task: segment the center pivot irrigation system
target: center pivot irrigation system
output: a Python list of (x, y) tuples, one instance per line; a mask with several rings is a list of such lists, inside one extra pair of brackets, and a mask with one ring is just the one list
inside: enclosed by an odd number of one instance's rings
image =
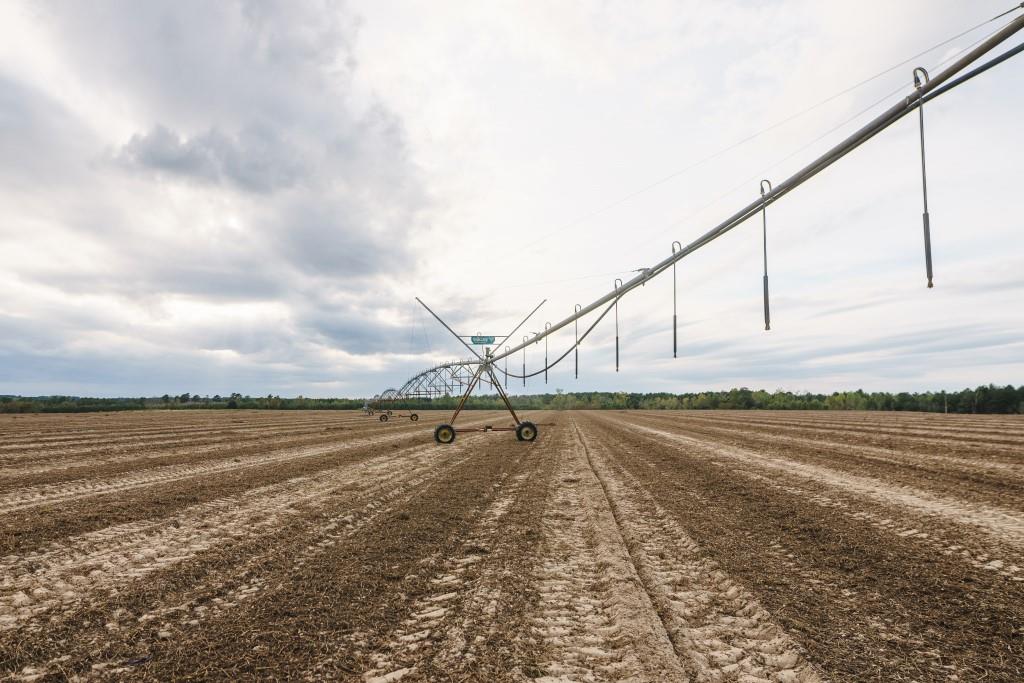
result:
[[(671, 255), (653, 266), (637, 270), (639, 274), (627, 281), (616, 280), (613, 290), (586, 306), (577, 305), (573, 314), (554, 324), (547, 323), (542, 331), (523, 336), (521, 343), (501, 348), (542, 305), (543, 301), (510, 332), (498, 341), (493, 336), (477, 335), (470, 337), (459, 335), (418, 297), (417, 301), (472, 354), (472, 358), (437, 365), (416, 375), (398, 389), (389, 389), (374, 399), (378, 405), (405, 398), (430, 398), (461, 393), (461, 397), (449, 421), (434, 428), (434, 439), (440, 443), (452, 443), (457, 435), (454, 424), (472, 391), (481, 384), (488, 384), (497, 392), (513, 419), (513, 426), (465, 428), (461, 431), (515, 431), (518, 440), (533, 441), (538, 435), (537, 424), (520, 419), (510, 402), (506, 390), (509, 377), (525, 379), (546, 373), (572, 352), (576, 352), (576, 374), (578, 378), (578, 347), (602, 319), (615, 308), (616, 372), (619, 367), (618, 301), (628, 293), (668, 270), (673, 272), (673, 356), (677, 346), (677, 329), (675, 305), (675, 264), (760, 212), (764, 237), (764, 263), (763, 288), (765, 329), (770, 330), (768, 273), (767, 268), (767, 207), (801, 185), (916, 109), (919, 115), (923, 201), (923, 231), (927, 287), (933, 287), (930, 223), (928, 210), (924, 138), (924, 104), (1023, 51), (1024, 42), (964, 73), (960, 73), (1024, 27), (1024, 16), (1018, 16), (958, 58), (946, 68), (932, 75), (920, 66), (913, 70), (914, 87), (912, 92), (858, 130), (788, 178), (774, 186), (767, 180), (761, 181), (759, 198), (741, 209), (689, 244), (672, 243)], [(547, 337), (572, 324), (576, 333), (575, 343), (552, 363), (548, 362)], [(541, 370), (526, 374), (526, 347), (545, 340), (545, 363)], [(522, 351), (522, 375), (508, 371), (508, 358)], [(599, 309), (601, 313), (580, 336), (578, 320)], [(1023, 3), (994, 18), (999, 18), (1024, 7)], [(482, 356), (467, 340), (485, 347)], [(499, 380), (499, 372), (504, 375), (505, 387)]]

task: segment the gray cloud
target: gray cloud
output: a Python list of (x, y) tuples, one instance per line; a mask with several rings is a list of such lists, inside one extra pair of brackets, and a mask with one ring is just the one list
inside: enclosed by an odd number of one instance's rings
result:
[(147, 133), (134, 135), (118, 154), (119, 161), (160, 172), (193, 178), (201, 181), (220, 183), (233, 182), (238, 186), (254, 192), (268, 192), (293, 185), (302, 173), (297, 151), (283, 140), (270, 128), (243, 130), (237, 139), (215, 129), (187, 139), (160, 124)]

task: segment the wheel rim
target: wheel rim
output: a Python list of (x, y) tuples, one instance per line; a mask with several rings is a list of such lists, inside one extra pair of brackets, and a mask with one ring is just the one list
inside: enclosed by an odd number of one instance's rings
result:
[(523, 436), (525, 440), (531, 440), (535, 437), (536, 433), (534, 429), (530, 427), (525, 427), (522, 431)]
[(439, 430), (438, 435), (440, 440), (444, 443), (450, 443), (454, 435), (453, 429), (449, 428), (446, 428)]

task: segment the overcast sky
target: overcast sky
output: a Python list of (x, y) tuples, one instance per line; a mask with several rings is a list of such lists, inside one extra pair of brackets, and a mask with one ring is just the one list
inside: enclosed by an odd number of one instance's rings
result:
[[(1012, 1), (514, 2), (69, 2), (0, 2), (0, 393), (132, 396), (172, 393), (334, 396), (371, 396), (434, 362), (465, 355), (413, 300), (418, 295), (466, 333), (504, 333), (544, 297), (549, 300), (526, 328), (531, 332), (608, 292), (616, 278), (658, 261), (756, 197), (761, 177), (778, 182), (910, 91), (912, 66), (935, 69), (1009, 19), (986, 24), (836, 98), (804, 110), (1010, 8)], [(1024, 58), (1020, 56), (926, 107), (928, 170), (936, 287), (925, 289), (917, 117), (908, 117), (768, 210), (773, 330), (762, 330), (760, 221), (751, 221), (678, 265), (680, 357), (672, 359), (672, 281), (665, 274), (620, 303), (622, 371), (614, 372), (614, 325), (609, 317), (582, 347), (580, 380), (567, 362), (526, 389), (683, 391), (740, 386), (816, 391), (953, 389), (987, 382), (1024, 384), (1024, 220), (1020, 211)], [(552, 357), (572, 343), (572, 330), (551, 339)], [(526, 352), (531, 368), (543, 358), (543, 343)]]

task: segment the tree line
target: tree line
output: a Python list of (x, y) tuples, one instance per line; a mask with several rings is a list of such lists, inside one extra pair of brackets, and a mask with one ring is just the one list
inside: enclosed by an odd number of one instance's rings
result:
[[(712, 409), (921, 411), (972, 414), (1001, 414), (1024, 413), (1024, 387), (989, 385), (949, 392), (867, 392), (860, 390), (826, 394), (742, 389), (688, 393), (564, 392), (511, 396), (513, 407), (526, 410), (603, 409), (707, 410)], [(186, 393), (156, 397), (122, 398), (100, 398), (65, 396), (26, 397), (5, 395), (0, 397), (0, 413), (89, 412), (158, 409), (268, 409), (291, 410), (344, 410), (361, 409), (367, 403), (367, 399), (283, 397), (272, 395), (256, 397), (234, 393), (227, 395), (202, 396)], [(454, 409), (459, 399), (457, 395), (436, 398), (403, 400), (384, 406), (399, 410)], [(466, 409), (503, 409), (503, 404), (497, 394), (472, 396), (467, 402)]]

